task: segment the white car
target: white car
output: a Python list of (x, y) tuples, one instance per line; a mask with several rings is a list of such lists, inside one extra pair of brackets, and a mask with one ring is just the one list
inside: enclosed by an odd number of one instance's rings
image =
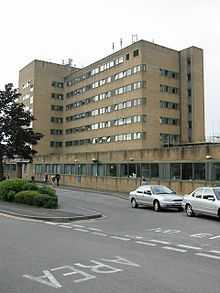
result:
[(165, 186), (159, 185), (142, 185), (135, 190), (130, 192), (129, 197), (129, 198), (132, 208), (136, 208), (140, 205), (149, 206), (153, 207), (155, 211), (158, 211), (163, 208), (175, 208), (179, 210), (182, 210), (182, 205), (183, 197), (179, 195), (175, 195), (177, 194), (172, 190)]
[(195, 190), (190, 194), (185, 196), (182, 204), (184, 209), (185, 209), (187, 216), (193, 216), (197, 214), (204, 214), (219, 217), (220, 219), (220, 187), (202, 187)]

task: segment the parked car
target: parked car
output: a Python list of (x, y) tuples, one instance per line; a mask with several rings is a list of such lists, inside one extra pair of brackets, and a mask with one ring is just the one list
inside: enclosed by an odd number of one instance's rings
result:
[(132, 208), (137, 208), (139, 205), (150, 206), (154, 208), (154, 211), (158, 211), (163, 208), (177, 208), (178, 210), (182, 210), (182, 203), (183, 197), (179, 195), (176, 195), (176, 192), (172, 190), (165, 186), (159, 185), (142, 185), (135, 190), (130, 192), (129, 197), (129, 198)]
[(204, 214), (213, 216), (220, 217), (220, 187), (202, 187), (194, 190), (191, 194), (184, 196), (184, 199), (182, 204), (184, 209), (185, 209), (187, 216), (191, 217), (197, 214)]

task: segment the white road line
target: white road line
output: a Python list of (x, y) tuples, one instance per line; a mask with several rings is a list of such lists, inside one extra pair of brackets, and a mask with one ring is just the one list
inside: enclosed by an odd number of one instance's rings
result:
[(103, 229), (93, 228), (85, 227), (90, 230), (95, 231), (101, 232), (102, 230)]
[(213, 253), (220, 254), (220, 251), (216, 250), (210, 250), (209, 252)]
[(73, 226), (79, 228), (84, 228), (86, 226), (74, 224)]
[(135, 236), (136, 239), (143, 239), (145, 237), (141, 236)]
[(137, 244), (146, 245), (146, 246), (150, 246), (154, 247), (158, 245), (155, 245), (157, 244), (151, 243), (140, 241), (136, 241)]
[(161, 244), (165, 244), (166, 245), (170, 244), (170, 242), (158, 240), (153, 239), (149, 240), (149, 241)]
[(85, 232), (90, 232), (88, 230), (79, 228), (75, 228), (72, 230), (76, 231)]
[(110, 236), (110, 238), (124, 241), (128, 241), (132, 239), (116, 236)]
[(59, 225), (59, 227), (71, 229), (73, 228), (71, 226), (63, 225)]
[(165, 246), (161, 248), (164, 248), (162, 249), (171, 250), (177, 252), (181, 252), (182, 253), (187, 252), (187, 250), (175, 248), (176, 247)]
[(107, 234), (99, 232), (92, 232), (90, 233), (94, 235), (106, 237), (107, 235)]
[(197, 247), (183, 244), (179, 244), (176, 246), (183, 248), (185, 248), (197, 250), (201, 250), (202, 248), (201, 247)]
[(54, 225), (58, 225), (58, 223), (52, 222), (44, 222), (45, 224)]
[(196, 253), (196, 255), (206, 257), (208, 258), (220, 260), (220, 256), (217, 256), (204, 253)]
[(218, 235), (216, 236), (208, 238), (211, 240), (215, 239), (220, 238), (220, 235)]

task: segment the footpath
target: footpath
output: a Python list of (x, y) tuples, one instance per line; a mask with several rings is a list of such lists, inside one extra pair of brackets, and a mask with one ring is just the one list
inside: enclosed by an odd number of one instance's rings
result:
[[(71, 211), (66, 211), (65, 208), (51, 209), (41, 208), (22, 204), (0, 201), (0, 214), (6, 214), (11, 216), (39, 220), (55, 222), (67, 222), (81, 220), (93, 219), (102, 217), (102, 213), (92, 211), (88, 209), (72, 208)], [(98, 193), (111, 196), (119, 197), (124, 199), (128, 199), (128, 195), (121, 193), (116, 193), (101, 191), (86, 189), (76, 188), (68, 186), (62, 186), (58, 187), (53, 186), (57, 190), (61, 189), (68, 190), (89, 192)]]

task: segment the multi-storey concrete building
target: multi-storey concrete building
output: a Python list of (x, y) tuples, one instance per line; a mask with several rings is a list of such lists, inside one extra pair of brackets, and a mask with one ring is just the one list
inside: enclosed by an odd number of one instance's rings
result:
[[(37, 147), (38, 155), (50, 157), (54, 160), (54, 154), (59, 154), (65, 164), (65, 156), (70, 157), (69, 162), (74, 165), (73, 170), (70, 174), (79, 174), (78, 166), (76, 171), (76, 164), (83, 164), (92, 153), (93, 163), (98, 161), (99, 154), (105, 152), (130, 151), (134, 150), (136, 154), (144, 150), (204, 141), (204, 94), (203, 71), (203, 52), (200, 48), (192, 47), (179, 51), (168, 48), (142, 40), (141, 40), (81, 69), (49, 62), (35, 60), (22, 69), (19, 76), (20, 100), (32, 111), (36, 119), (33, 123), (33, 128), (45, 135)], [(85, 176), (89, 174), (96, 176), (100, 174), (117, 176), (117, 172), (102, 170), (100, 163), (100, 170), (85, 172)], [(144, 172), (138, 172), (136, 167), (131, 172), (140, 176)], [(109, 161), (104, 163), (111, 164), (111, 155), (109, 155)], [(43, 171), (48, 171), (46, 166)], [(55, 171), (62, 173), (60, 169)], [(79, 163), (79, 153), (81, 158)], [(84, 175), (83, 170), (80, 175)]]

